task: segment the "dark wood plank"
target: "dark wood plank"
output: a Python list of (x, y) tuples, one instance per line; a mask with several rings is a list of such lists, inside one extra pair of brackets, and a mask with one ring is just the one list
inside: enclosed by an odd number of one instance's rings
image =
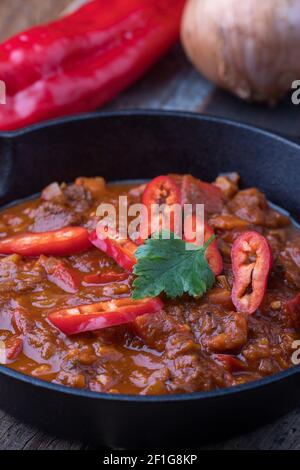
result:
[(252, 432), (213, 445), (203, 447), (203, 449), (214, 450), (218, 449), (225, 450), (300, 450), (300, 410), (295, 410), (279, 420)]
[(186, 59), (181, 47), (178, 45), (164, 58), (142, 79), (128, 90), (124, 92), (115, 100), (105, 107), (108, 109), (115, 109), (138, 108), (195, 111), (204, 107), (209, 97), (214, 92), (214, 86), (196, 72)]
[[(300, 136), (300, 107), (292, 106), (289, 97), (277, 108), (273, 109), (263, 106), (254, 106), (243, 102), (222, 91), (217, 90), (194, 70), (185, 57), (181, 48), (177, 45), (147, 76), (108, 105), (106, 109), (142, 108), (163, 109), (203, 112), (240, 120), (264, 127), (293, 136)], [(218, 443), (202, 447), (206, 449), (300, 449), (300, 410), (296, 410), (283, 418), (256, 431)], [(5, 38), (31, 25), (52, 19), (62, 13), (72, 0), (0, 0), (0, 39)], [(9, 449), (82, 449), (86, 447), (81, 443), (58, 439), (17, 421), (13, 418), (0, 411), (0, 450)]]
[(223, 116), (233, 119), (246, 122), (253, 125), (265, 128), (290, 137), (300, 137), (300, 106), (297, 106), (292, 103), (290, 94), (280, 103), (275, 107), (270, 107), (266, 105), (262, 105), (246, 103), (241, 100), (234, 97), (228, 93), (215, 89), (214, 93), (212, 94), (205, 107), (205, 112), (212, 115)]
[(215, 87), (199, 74), (195, 70), (187, 60), (180, 46), (178, 46), (138, 83), (123, 93), (105, 108), (109, 109), (142, 108), (193, 111), (218, 116), (225, 117), (258, 126), (292, 137), (300, 137), (300, 106), (292, 105), (291, 96), (287, 96), (278, 106), (272, 108), (267, 105), (260, 105), (247, 103)]
[(63, 11), (71, 2), (71, 0), (0, 0), (0, 40), (7, 38), (20, 31), (29, 27), (30, 26), (54, 19), (63, 12)]

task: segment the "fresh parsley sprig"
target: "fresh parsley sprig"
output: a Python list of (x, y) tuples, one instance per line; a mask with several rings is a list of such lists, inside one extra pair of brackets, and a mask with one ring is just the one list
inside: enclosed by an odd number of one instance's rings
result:
[[(136, 252), (137, 263), (134, 268), (134, 273), (136, 277), (133, 283), (133, 299), (140, 299), (146, 297), (154, 297), (163, 292), (170, 298), (181, 297), (184, 293), (188, 293), (191, 297), (200, 297), (213, 286), (215, 279), (214, 275), (206, 259), (205, 254), (207, 248), (215, 237), (211, 237), (202, 247), (197, 247), (177, 238), (171, 231), (169, 234), (169, 239), (166, 239), (166, 231), (158, 233), (152, 238), (146, 241)], [(188, 246), (193, 249), (187, 249)]]

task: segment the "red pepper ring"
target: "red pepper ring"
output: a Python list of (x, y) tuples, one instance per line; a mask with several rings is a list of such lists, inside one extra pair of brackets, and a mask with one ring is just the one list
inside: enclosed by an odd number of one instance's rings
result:
[(250, 231), (244, 233), (237, 238), (232, 246), (231, 255), (234, 280), (232, 291), (232, 301), (238, 311), (251, 314), (257, 310), (262, 303), (265, 293), (269, 274), (272, 264), (272, 254), (271, 249), (265, 237), (254, 231)]
[(114, 300), (56, 310), (49, 313), (48, 318), (50, 322), (66, 335), (73, 335), (89, 331), (93, 331), (118, 325), (129, 323), (135, 320), (140, 315), (155, 313), (159, 312), (163, 307), (162, 301), (158, 298), (147, 298), (140, 300), (135, 300), (128, 298), (126, 299)]
[(145, 239), (154, 232), (159, 231), (162, 227), (172, 232), (176, 229), (175, 219), (176, 215), (174, 211), (170, 210), (170, 226), (166, 227), (162, 226), (162, 220), (165, 214), (162, 212), (158, 213), (159, 221), (155, 220), (151, 217), (154, 203), (159, 206), (163, 205), (171, 207), (176, 204), (181, 207), (181, 194), (180, 189), (176, 183), (175, 180), (168, 176), (162, 175), (151, 180), (147, 185), (142, 196), (142, 202), (147, 209), (148, 223), (148, 231), (143, 226), (143, 216), (141, 222), (141, 237)]
[(26, 233), (14, 235), (0, 240), (0, 254), (18, 254), (22, 256), (36, 257), (41, 255), (68, 256), (87, 250), (91, 248), (88, 231), (82, 227), (67, 227), (59, 230), (37, 233)]
[[(218, 248), (217, 240), (213, 240), (210, 244), (206, 250), (206, 258), (209, 265), (211, 269), (216, 276), (221, 274), (223, 270), (223, 262), (221, 254)], [(201, 223), (199, 219), (197, 219), (196, 215), (190, 215), (185, 218), (185, 227), (191, 227), (194, 233), (195, 233), (197, 227), (201, 227)], [(214, 230), (204, 221), (204, 243), (208, 242), (210, 238), (214, 235)], [(188, 234), (185, 234), (184, 240), (191, 243), (195, 243), (195, 237), (191, 238)]]
[[(135, 253), (139, 246), (129, 239), (122, 239), (117, 237), (113, 238), (108, 236), (105, 228), (100, 226), (96, 230), (91, 233), (89, 238), (91, 243), (96, 247), (105, 253), (110, 257), (115, 260), (116, 263), (124, 269), (130, 272), (132, 272), (137, 260), (136, 261)], [(100, 236), (102, 229), (105, 237), (98, 236), (97, 233), (98, 232)]]

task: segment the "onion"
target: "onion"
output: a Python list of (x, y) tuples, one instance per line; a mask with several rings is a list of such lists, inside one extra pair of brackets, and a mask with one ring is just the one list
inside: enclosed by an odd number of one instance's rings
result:
[(291, 88), (293, 80), (300, 79), (300, 0), (188, 0), (183, 17), (181, 34), (183, 45), (190, 60), (202, 74), (215, 83), (242, 98), (251, 101), (266, 101), (273, 105)]

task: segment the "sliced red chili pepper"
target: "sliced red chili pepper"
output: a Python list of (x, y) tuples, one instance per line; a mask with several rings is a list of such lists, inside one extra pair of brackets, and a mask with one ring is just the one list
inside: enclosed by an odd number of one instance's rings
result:
[(7, 353), (6, 353), (8, 361), (14, 361), (21, 353), (23, 349), (23, 341), (21, 338), (15, 337), (11, 337), (6, 341), (6, 345)]
[(224, 366), (224, 368), (230, 372), (237, 372), (245, 370), (245, 364), (234, 356), (226, 354), (215, 354), (214, 357), (219, 362)]
[(163, 307), (162, 301), (158, 298), (147, 298), (140, 300), (129, 299), (112, 300), (106, 302), (102, 302), (57, 310), (49, 313), (48, 318), (57, 328), (67, 335), (71, 335), (101, 329), (132, 322), (136, 318), (141, 315), (159, 312)]
[(23, 340), (20, 338), (15, 336), (11, 336), (11, 337), (1, 342), (0, 353), (0, 363), (7, 364), (8, 364), (16, 360), (17, 358), (21, 353), (23, 349)]
[(44, 256), (41, 256), (38, 262), (41, 266), (42, 265), (46, 272), (49, 280), (51, 282), (66, 292), (71, 293), (76, 293), (80, 286), (80, 281), (76, 271), (70, 268), (63, 262), (54, 258), (48, 258)]
[[(213, 240), (210, 244), (206, 250), (206, 258), (208, 262), (211, 269), (216, 276), (221, 274), (223, 270), (223, 262), (221, 254), (218, 248), (217, 240)], [(196, 215), (190, 215), (185, 218), (186, 227), (191, 227), (194, 234), (197, 227), (202, 227), (201, 221), (197, 217)], [(208, 242), (210, 238), (214, 235), (213, 229), (204, 221), (204, 243)], [(193, 239), (187, 234), (184, 238), (186, 242), (194, 243), (196, 242), (195, 235)]]
[(46, 119), (95, 109), (109, 100), (144, 74), (179, 38), (180, 22), (185, 0), (96, 0), (87, 3), (75, 12), (54, 22), (27, 30), (4, 42), (0, 47), (0, 77), (7, 85), (7, 94), (6, 105), (0, 107), (0, 130), (10, 130), (22, 127)]
[(84, 282), (87, 284), (92, 285), (105, 284), (115, 282), (120, 282), (125, 280), (128, 279), (128, 273), (124, 273), (106, 272), (108, 273), (103, 273), (91, 274), (84, 276)]
[(190, 175), (185, 175), (182, 177), (181, 188), (182, 204), (204, 204), (204, 209), (206, 214), (221, 213), (223, 206), (222, 193), (220, 189), (216, 186), (212, 184), (204, 182)]
[[(139, 248), (135, 243), (128, 239), (122, 239), (117, 237), (113, 238), (108, 236), (105, 228), (98, 227), (95, 231), (91, 233), (90, 238), (91, 243), (110, 257), (115, 260), (116, 263), (124, 269), (132, 273), (133, 267), (136, 263), (135, 251)], [(103, 238), (96, 233), (101, 233), (103, 230)]]
[(266, 289), (269, 274), (272, 264), (272, 254), (271, 249), (266, 238), (254, 231), (250, 231), (244, 233), (237, 238), (232, 246), (231, 255), (234, 279), (232, 291), (232, 301), (238, 311), (244, 312), (250, 314), (256, 311), (262, 303)]
[(0, 240), (0, 254), (18, 254), (22, 256), (27, 256), (34, 257), (42, 255), (67, 256), (88, 250), (91, 246), (88, 233), (86, 229), (81, 227), (69, 227), (58, 230), (39, 233), (29, 233), (19, 234)]
[(151, 204), (164, 204), (171, 205), (176, 203), (180, 203), (181, 200), (180, 195), (180, 191), (176, 183), (169, 176), (161, 175), (151, 180), (147, 185), (143, 193), (142, 197), (142, 201), (146, 206), (151, 208)]
[[(163, 218), (166, 214), (166, 211), (162, 211), (157, 215), (155, 220), (151, 217), (154, 204), (159, 205), (171, 206), (176, 204), (181, 205), (181, 198), (180, 189), (176, 183), (171, 177), (162, 175), (155, 178), (148, 183), (142, 195), (142, 202), (146, 207), (148, 215), (148, 235), (163, 228), (174, 231), (175, 227), (175, 215), (174, 211), (170, 210), (170, 226), (163, 227)], [(141, 231), (143, 234), (143, 226)], [(156, 220), (158, 216), (159, 220)], [(143, 218), (141, 224), (143, 224)]]

